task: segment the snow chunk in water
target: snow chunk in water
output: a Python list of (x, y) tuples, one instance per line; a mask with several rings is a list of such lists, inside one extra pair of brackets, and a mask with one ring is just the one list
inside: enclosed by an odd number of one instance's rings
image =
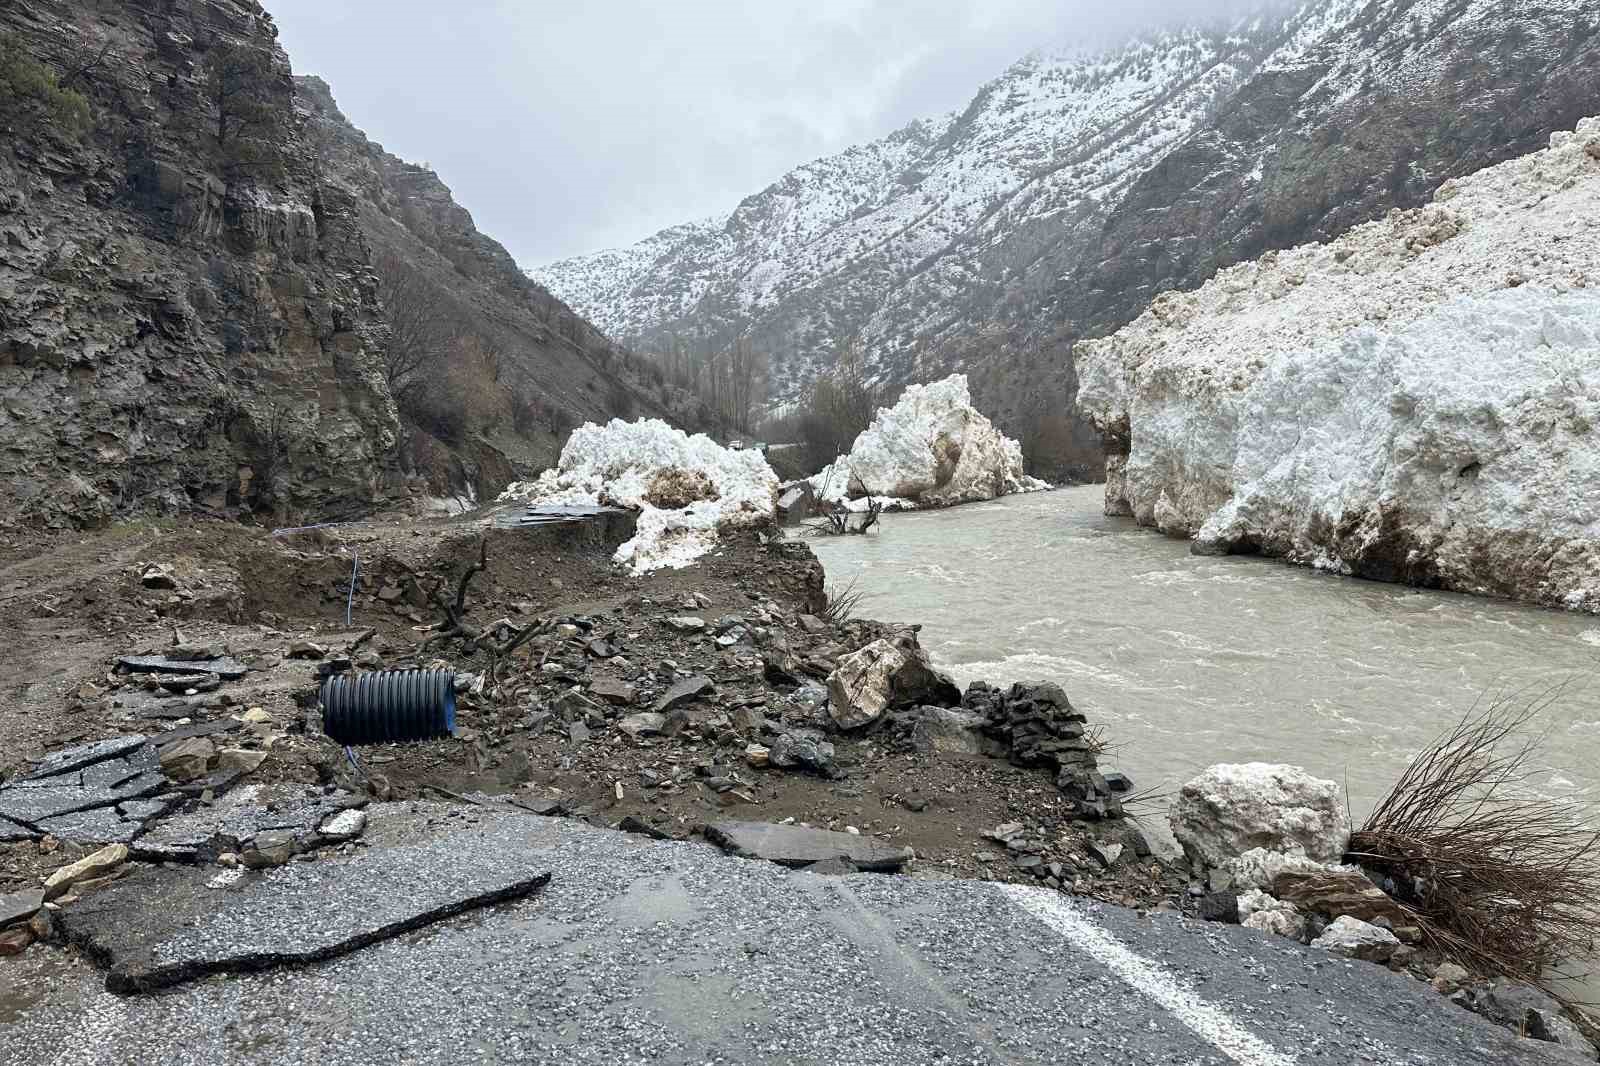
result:
[(1005, 494), (1047, 488), (1047, 484), (1024, 475), (1021, 445), (1004, 435), (972, 406), (966, 375), (956, 374), (928, 385), (909, 385), (893, 408), (880, 408), (870, 426), (858, 436), (849, 453), (809, 479), (821, 499), (840, 504), (872, 494), (891, 510), (943, 506), (992, 499)]
[(617, 549), (614, 559), (639, 574), (665, 567), (682, 568), (717, 545), (718, 529), (756, 525), (774, 518), (778, 479), (760, 452), (726, 449), (703, 434), (689, 435), (655, 418), (633, 422), (614, 419), (606, 426), (587, 424), (572, 433), (555, 469), (545, 471), (536, 481), (512, 484), (499, 499), (524, 499), (533, 504), (615, 506), (639, 511), (636, 535)]

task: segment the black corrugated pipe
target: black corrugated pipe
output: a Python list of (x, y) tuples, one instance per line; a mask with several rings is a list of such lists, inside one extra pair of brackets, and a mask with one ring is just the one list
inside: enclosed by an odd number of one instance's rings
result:
[(447, 670), (392, 670), (329, 677), (320, 691), (325, 734), (345, 746), (431, 739), (452, 735), (455, 723), (455, 673)]

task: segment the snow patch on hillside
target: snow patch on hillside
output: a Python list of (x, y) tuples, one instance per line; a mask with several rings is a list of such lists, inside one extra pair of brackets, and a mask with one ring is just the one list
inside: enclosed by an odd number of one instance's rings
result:
[(1024, 474), (1021, 445), (1006, 437), (972, 406), (966, 376), (958, 373), (935, 383), (909, 386), (894, 407), (879, 409), (871, 425), (857, 437), (850, 452), (809, 479), (821, 499), (848, 505), (870, 494), (891, 509), (950, 506), (1049, 486)]
[(1360, 226), (1331, 243), (1304, 246), (1230, 268), (1193, 293), (1163, 293), (1140, 318), (1111, 337), (1079, 346), (1080, 404), (1112, 442), (1105, 509), (1196, 540), (1197, 552), (1259, 551), (1339, 572), (1600, 611), (1600, 120), (1589, 119), (1573, 133), (1556, 133), (1549, 149), (1443, 184), (1431, 205)]
[(634, 574), (686, 566), (716, 546), (719, 530), (760, 524), (774, 518), (778, 479), (759, 451), (726, 449), (703, 434), (688, 435), (657, 419), (628, 422), (615, 418), (604, 427), (590, 423), (572, 432), (555, 469), (545, 471), (536, 481), (511, 484), (499, 499), (525, 500), (533, 504), (615, 506), (639, 511), (636, 535), (617, 549), (614, 560), (629, 567)]

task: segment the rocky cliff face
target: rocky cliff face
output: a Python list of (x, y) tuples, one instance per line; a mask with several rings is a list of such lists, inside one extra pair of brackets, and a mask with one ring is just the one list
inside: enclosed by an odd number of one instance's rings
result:
[(910, 126), (885, 140), (804, 166), (718, 220), (675, 227), (632, 249), (552, 264), (534, 274), (619, 339), (648, 346), (686, 335), (721, 343), (743, 330), (773, 355), (782, 397), (793, 397), (841, 343), (858, 338), (888, 381), (928, 380), (964, 368), (983, 406), (1012, 417), (1031, 395), (1068, 405), (1077, 386), (1069, 353), (1074, 340), (1104, 335), (1131, 319), (1162, 289), (1195, 287), (1221, 267), (1422, 202), (1442, 180), (1533, 149), (1556, 128), (1570, 128), (1600, 92), (1600, 18), (1586, 0), (1314, 0), (1232, 26), (1168, 33), (1102, 56), (1031, 56), (982, 89), (964, 112)]
[(369, 139), (341, 113), (327, 84), (316, 76), (295, 78), (296, 104), (305, 137), (317, 162), (320, 184), (330, 195), (353, 204), (363, 238), (374, 261), (399, 263), (413, 279), (411, 297), (429, 301), (435, 314), (453, 319), (495, 358), (488, 382), (473, 382), (506, 408), (487, 411), (475, 431), (443, 442), (409, 427), (406, 458), (429, 473), (436, 488), (466, 489), (482, 498), (498, 493), (506, 483), (555, 464), (570, 426), (640, 413), (683, 422), (681, 410), (650, 365), (617, 344), (523, 273), (503, 246), (476, 229), (472, 217), (433, 171), (397, 158)]
[(1194, 540), (1199, 552), (1259, 552), (1359, 576), (1600, 611), (1600, 324), (1600, 120), (1588, 119), (1541, 151), (1444, 184), (1430, 205), (1369, 222), (1326, 244), (1314, 243), (1227, 268), (1195, 292), (1162, 294), (1141, 317), (1112, 336), (1080, 346), (1081, 404), (1111, 442), (1105, 509)]
[[(0, 520), (93, 521), (125, 510), (259, 506), (287, 514), (325, 515), (360, 510), (393, 486), (397, 420), (375, 359), (385, 340), (355, 203), (322, 196), (291, 122), (291, 75), (269, 15), (249, 2), (131, 3), (112, 8), (52, 0), (23, 0), (0, 9), (0, 28), (18, 52), (57, 72), (93, 63), (74, 83), (88, 99), (93, 128), (77, 138), (25, 99), (9, 101), (0, 165)], [(254, 86), (260, 173), (248, 173), (211, 141), (219, 115), (205, 57), (225, 49), (261, 74)]]
[[(252, 0), (129, 0), (123, 3), (19, 0), (0, 6), (0, 125), (0, 521), (83, 525), (135, 510), (253, 512), (283, 523), (355, 514), (422, 494), (489, 492), (552, 461), (569, 426), (625, 408), (660, 412), (659, 395), (640, 395), (647, 369), (520, 272), (504, 249), (480, 233), (435, 174), (385, 154), (345, 121), (320, 81), (293, 78), (270, 15)], [(459, 434), (442, 437), (399, 419), (384, 363), (392, 338), (375, 263), (393, 255), (452, 307), (476, 339), (494, 345), (495, 411)], [(80, 95), (90, 123), (81, 131), (50, 106), (59, 88)]]

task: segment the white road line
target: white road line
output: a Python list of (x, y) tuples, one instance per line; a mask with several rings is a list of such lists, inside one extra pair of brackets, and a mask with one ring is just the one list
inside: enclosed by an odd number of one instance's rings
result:
[(1194, 1033), (1242, 1066), (1295, 1066), (1296, 1060), (1254, 1036), (1222, 1009), (1206, 1002), (1180, 985), (1165, 969), (1142, 957), (1088, 919), (1058, 893), (1048, 889), (1021, 885), (1002, 885), (997, 889), (1022, 909), (1046, 924), (1077, 948), (1108, 967), (1121, 980), (1171, 1013)]

